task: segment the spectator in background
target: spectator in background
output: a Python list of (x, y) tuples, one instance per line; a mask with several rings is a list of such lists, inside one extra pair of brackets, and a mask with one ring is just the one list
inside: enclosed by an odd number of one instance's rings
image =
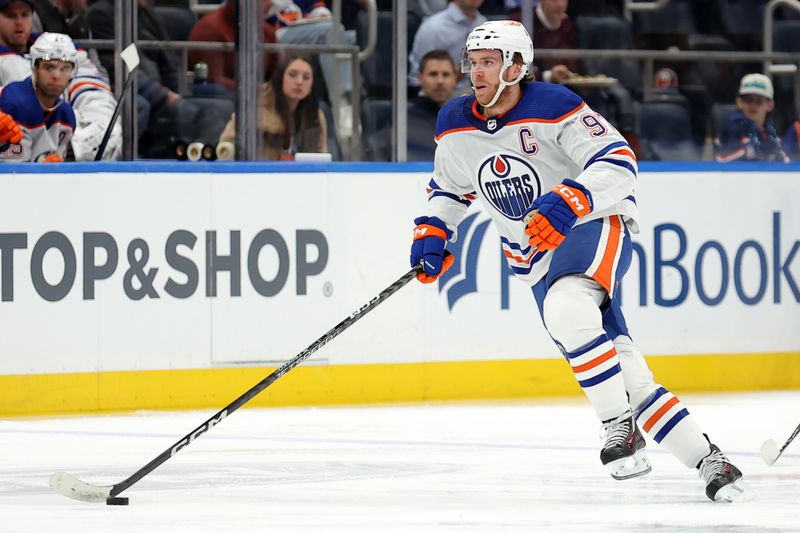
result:
[[(272, 4), (267, 21), (275, 28), (277, 38), (279, 42), (289, 44), (315, 44), (319, 45), (332, 43), (332, 13), (326, 6), (324, 0), (272, 0)], [(337, 62), (334, 55), (325, 53), (319, 55), (319, 61), (328, 91), (329, 100), (333, 101), (332, 82)], [(344, 97), (352, 88), (352, 71), (350, 61), (346, 60), (338, 64), (339, 72), (339, 86), (340, 94)], [(342, 26), (341, 40), (342, 44), (355, 44), (356, 38), (354, 31), (345, 31)], [(349, 106), (346, 96), (341, 105)]]
[[(238, 19), (237, 9), (240, 0), (227, 0), (220, 8), (203, 16), (196, 24), (189, 35), (189, 41), (223, 42), (234, 43), (236, 38)], [(193, 50), (189, 52), (189, 65), (193, 66), (203, 61), (208, 67), (208, 81), (213, 84), (219, 84), (232, 95), (236, 85), (235, 74), (235, 68), (236, 64), (234, 52), (197, 51)], [(264, 53), (263, 62), (264, 80), (269, 80), (278, 60), (278, 55), (273, 53)], [(263, 22), (263, 43), (277, 43), (275, 31), (269, 23)], [(271, 8), (272, 0), (263, 0), (265, 17)], [(204, 96), (196, 93), (195, 96)]]
[(766, 161), (789, 162), (788, 158), (781, 148), (781, 142), (772, 123), (768, 119), (768, 115), (774, 108), (774, 92), (771, 80), (763, 74), (752, 73), (744, 76), (741, 80), (736, 102), (738, 110), (729, 117), (720, 134), (715, 141), (717, 152), (716, 158), (718, 162), (743, 161)]
[[(264, 136), (263, 147), (265, 160), (293, 160), (297, 152), (327, 153), (327, 125), (324, 115), (319, 107), (318, 91), (315, 83), (312, 63), (309, 58), (298, 55), (288, 55), (278, 65), (270, 82), (264, 84), (262, 96), (263, 102), (259, 123)], [(228, 123), (218, 142), (235, 142), (235, 115)]]
[(783, 150), (790, 159), (794, 161), (800, 161), (800, 120), (796, 120), (789, 128), (783, 140)]
[(4, 86), (0, 96), (0, 161), (13, 162), (63, 162), (76, 125), (76, 120), (71, 105), (62, 97), (77, 65), (77, 51), (71, 38), (64, 34), (44, 33), (34, 42), (29, 51), (31, 76), (21, 81), (16, 81)]
[[(227, 99), (185, 97), (178, 93), (178, 80), (180, 64), (179, 53), (158, 48), (157, 50), (140, 50), (141, 64), (137, 71), (138, 93), (146, 99), (151, 107), (151, 115), (148, 122), (148, 126), (141, 139), (140, 152), (147, 157), (175, 157), (174, 148), (176, 143), (196, 141), (211, 145), (217, 140), (222, 129), (233, 112), (233, 103)], [(88, 9), (88, 18), (93, 37), (100, 39), (114, 39), (115, 0), (96, 0)], [(138, 0), (138, 40), (170, 41), (169, 35), (148, 0)], [(114, 55), (112, 51), (99, 54), (103, 65), (113, 79), (114, 65)]]
[[(533, 39), (535, 48), (550, 49), (573, 49), (578, 48), (577, 39), (577, 29), (567, 14), (568, 0), (541, 0), (535, 8), (533, 17), (534, 27)], [(534, 64), (537, 70), (536, 75), (537, 79), (547, 82), (563, 83), (576, 73), (578, 69), (578, 60), (535, 59)], [(521, 14), (513, 16), (515, 20), (521, 20)]]
[(90, 38), (89, 24), (86, 15), (87, 0), (34, 0), (34, 18), (33, 29), (34, 33), (51, 32), (66, 34), (76, 40), (84, 40)]
[(449, 53), (445, 50), (434, 50), (425, 54), (421, 59), (418, 79), (420, 86), (420, 96), (409, 102), (407, 125), (407, 157), (409, 161), (433, 161), (436, 144), (434, 137), (437, 118), (440, 108), (452, 98), (459, 79), (459, 72)]
[[(452, 0), (447, 8), (427, 18), (420, 26), (414, 38), (412, 51), (409, 57), (409, 68), (408, 83), (412, 86), (420, 86), (418, 76), (421, 59), (429, 51), (442, 49), (448, 51), (454, 63), (461, 66), (462, 54), (467, 37), (472, 30), (487, 20), (478, 10), (482, 4), (484, 0)], [(467, 91), (470, 87), (470, 80), (466, 76), (459, 85), (458, 92)]]

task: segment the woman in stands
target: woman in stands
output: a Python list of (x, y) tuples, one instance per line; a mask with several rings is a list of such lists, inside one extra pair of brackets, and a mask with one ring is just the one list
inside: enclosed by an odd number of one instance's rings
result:
[[(327, 152), (327, 124), (323, 113), (320, 109), (312, 62), (309, 58), (299, 55), (287, 55), (279, 64), (270, 81), (263, 86), (263, 106), (259, 124), (264, 136), (263, 148), (265, 160), (293, 160), (297, 152), (309, 152), (318, 153)], [(235, 115), (227, 125), (220, 138), (220, 142), (233, 142), (235, 138)]]

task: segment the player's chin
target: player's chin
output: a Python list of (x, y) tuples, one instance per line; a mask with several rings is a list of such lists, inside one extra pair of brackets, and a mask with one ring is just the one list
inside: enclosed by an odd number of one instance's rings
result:
[(475, 90), (475, 98), (479, 105), (484, 106), (488, 104), (491, 100), (491, 95), (489, 95), (487, 90)]

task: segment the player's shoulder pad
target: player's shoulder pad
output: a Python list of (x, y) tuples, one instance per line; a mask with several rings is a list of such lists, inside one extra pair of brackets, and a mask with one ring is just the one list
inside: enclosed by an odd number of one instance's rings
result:
[(1, 45), (0, 46), (0, 56), (13, 55), (18, 55), (22, 56), (22, 54), (15, 50), (5, 46)]
[(529, 119), (533, 121), (552, 122), (560, 122), (581, 109), (585, 104), (579, 96), (564, 86), (559, 84), (539, 82), (532, 82), (524, 85), (520, 101), (511, 111), (507, 117), (511, 121)]
[(467, 95), (454, 98), (447, 102), (439, 111), (436, 124), (435, 133), (435, 137), (438, 138), (446, 132), (463, 128), (470, 127), (471, 125), (468, 120), (465, 110), (470, 110), (474, 100), (474, 96)]
[(41, 125), (43, 116), (40, 103), (36, 97), (32, 84), (32, 78), (30, 77), (24, 80), (11, 83), (5, 86), (0, 97), (0, 106), (4, 111), (12, 116), (16, 122), (29, 128), (36, 127)]

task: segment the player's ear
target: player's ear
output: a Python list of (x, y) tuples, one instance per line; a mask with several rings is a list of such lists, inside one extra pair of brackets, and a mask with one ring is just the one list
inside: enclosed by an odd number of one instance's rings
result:
[(506, 81), (510, 81), (516, 79), (519, 75), (521, 71), (522, 67), (519, 63), (514, 63), (505, 71), (505, 75)]

